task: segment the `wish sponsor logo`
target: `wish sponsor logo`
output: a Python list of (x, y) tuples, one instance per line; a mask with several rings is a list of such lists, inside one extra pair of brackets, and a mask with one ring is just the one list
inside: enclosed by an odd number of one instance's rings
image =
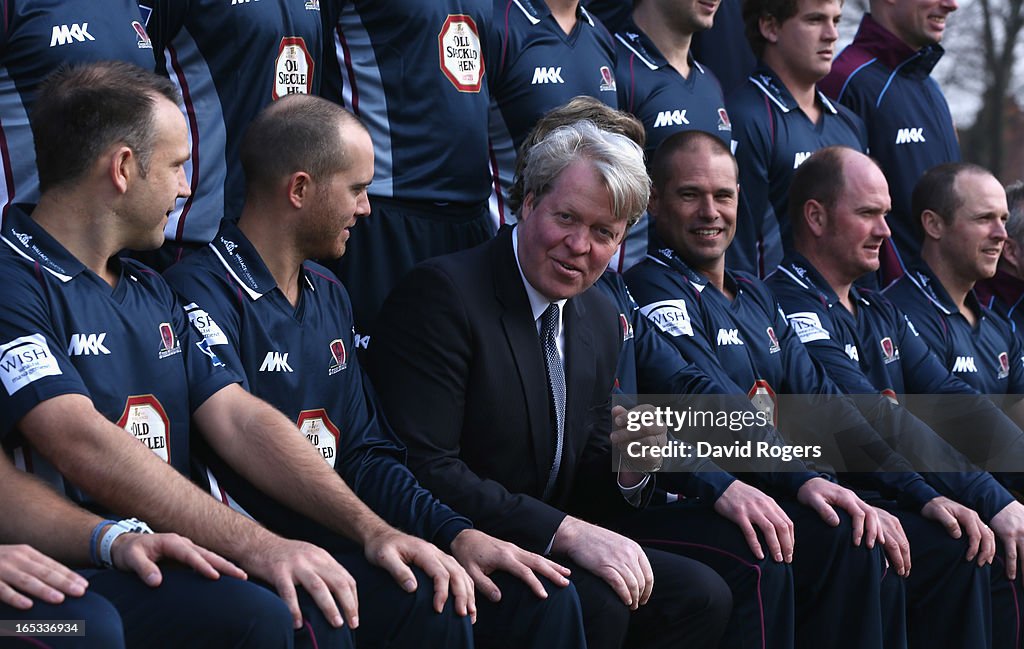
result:
[(62, 375), (58, 362), (49, 349), (47, 341), (41, 333), (20, 337), (0, 346), (0, 378), (8, 394), (12, 395), (25, 386), (47, 376)]
[(641, 307), (641, 313), (645, 316), (662, 331), (670, 336), (677, 337), (682, 335), (693, 336), (693, 330), (685, 301), (681, 300), (664, 300)]

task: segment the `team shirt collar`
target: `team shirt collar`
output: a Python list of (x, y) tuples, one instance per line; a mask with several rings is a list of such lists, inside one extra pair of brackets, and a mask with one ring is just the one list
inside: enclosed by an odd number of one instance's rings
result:
[[(772, 69), (761, 61), (753, 73), (748, 79), (785, 114), (794, 109), (798, 109), (798, 105), (795, 99)], [(819, 101), (824, 108), (833, 115), (839, 113), (833, 104), (821, 91), (816, 88), (816, 94)]]
[[(918, 260), (908, 265), (907, 277), (916, 288), (938, 309), (946, 316), (959, 314), (959, 309), (937, 277), (924, 260)], [(965, 300), (966, 306), (977, 314), (983, 317), (979, 303), (973, 291), (969, 291)]]
[[(217, 234), (209, 245), (221, 263), (246, 294), (255, 301), (279, 286), (255, 248), (235, 223), (224, 221)], [(315, 290), (304, 266), (302, 272), (302, 279), (311, 290)]]
[[(651, 70), (656, 70), (669, 65), (667, 59), (663, 56), (650, 38), (630, 19), (615, 36), (617, 40), (633, 53)], [(705, 73), (703, 67), (693, 58), (692, 49), (688, 53), (687, 59), (690, 65), (701, 74)]]
[(665, 266), (683, 275), (699, 294), (707, 287), (709, 280), (704, 276), (687, 265), (667, 244), (663, 243), (656, 234), (649, 234), (648, 257), (658, 264)]
[(998, 268), (995, 276), (981, 283), (977, 284), (974, 291), (980, 302), (990, 309), (994, 307), (994, 299), (999, 299), (1012, 310), (1024, 297), (1024, 281), (1012, 275), (1001, 268)]
[[(806, 290), (813, 291), (830, 309), (841, 301), (839, 297), (829, 283), (811, 263), (800, 253), (793, 251), (786, 255), (777, 270), (787, 276), (794, 282)], [(850, 287), (850, 295), (852, 300), (867, 305), (871, 303), (860, 291), (855, 284)]]
[(25, 205), (12, 205), (3, 219), (3, 226), (0, 235), (4, 243), (21, 256), (37, 263), (43, 268), (63, 282), (68, 282), (87, 268), (40, 225), (34, 221), (26, 210), (32, 206)]
[[(537, 25), (546, 17), (551, 15), (551, 12), (544, 0), (511, 0), (526, 16), (531, 25)], [(577, 7), (576, 15), (578, 20), (587, 22), (591, 27), (595, 26), (594, 20), (580, 2)]]
[(874, 20), (870, 13), (864, 15), (854, 41), (858, 46), (862, 47), (887, 67), (891, 69), (901, 68), (901, 72), (922, 77), (927, 77), (944, 54), (944, 49), (937, 43), (915, 50)]

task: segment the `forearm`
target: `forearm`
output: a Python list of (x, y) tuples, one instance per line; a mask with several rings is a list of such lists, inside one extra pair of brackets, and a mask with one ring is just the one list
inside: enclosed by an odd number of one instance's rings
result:
[(73, 565), (84, 565), (90, 563), (89, 548), (89, 536), (93, 527), (101, 522), (101, 518), (76, 506), (35, 478), (14, 468), (3, 456), (0, 460), (0, 481), (3, 485), (4, 496), (0, 499), (0, 543), (25, 543), (54, 558)]
[(77, 395), (67, 395), (49, 400), (37, 406), (18, 425), (30, 443), (52, 463), (65, 478), (85, 491), (101, 505), (124, 516), (137, 516), (159, 530), (177, 532), (216, 552), (233, 559), (244, 560), (269, 533), (250, 520), (218, 503), (118, 427), (102, 417), (87, 398)]
[(472, 527), (470, 521), (441, 502), (430, 492), (419, 484), (408, 468), (386, 450), (374, 448), (358, 453), (357, 465), (343, 472), (349, 479), (350, 485), (361, 500), (388, 523), (408, 533), (433, 542), (444, 549), (456, 532)]
[(264, 402), (246, 394), (242, 407), (209, 402), (221, 398), (219, 393), (198, 409), (196, 414), (205, 437), (217, 453), (237, 472), (261, 491), (286, 506), (363, 545), (370, 539), (389, 529), (388, 524), (363, 503), (346, 483), (324, 460), (316, 450), (284, 415)]

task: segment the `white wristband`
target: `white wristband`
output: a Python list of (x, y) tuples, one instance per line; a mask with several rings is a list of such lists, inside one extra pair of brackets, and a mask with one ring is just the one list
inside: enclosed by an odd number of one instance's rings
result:
[(152, 530), (147, 524), (136, 518), (132, 518), (119, 521), (109, 527), (102, 537), (99, 546), (99, 553), (101, 565), (106, 568), (114, 568), (111, 556), (111, 549), (114, 542), (119, 536), (128, 533), (153, 534)]

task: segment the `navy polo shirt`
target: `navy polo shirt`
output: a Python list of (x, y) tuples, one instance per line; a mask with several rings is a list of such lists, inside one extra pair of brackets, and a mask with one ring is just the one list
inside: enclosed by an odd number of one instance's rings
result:
[(29, 118), (40, 84), (47, 75), (66, 63), (86, 63), (108, 60), (127, 61), (145, 69), (152, 69), (154, 62), (152, 42), (147, 34), (138, 4), (135, 0), (90, 0), (86, 2), (68, 2), (64, 0), (7, 0), (0, 4), (0, 136), (0, 163), (3, 173), (0, 182), (0, 207), (16, 202), (35, 202), (38, 198), (38, 180), (33, 139)]
[[(405, 451), (379, 413), (373, 391), (360, 366), (356, 353), (350, 301), (344, 287), (330, 271), (312, 262), (304, 263), (300, 277), (300, 299), (293, 308), (251, 243), (233, 223), (224, 223), (213, 242), (166, 271), (167, 278), (178, 292), (206, 308), (220, 326), (217, 337), (206, 336), (208, 344), (227, 366), (244, 375), (244, 387), (285, 414), (367, 505), (394, 526), (447, 547), (457, 534), (472, 525), (441, 503), (419, 485), (404, 464)], [(214, 489), (214, 495), (238, 504), (241, 509), (275, 530), (326, 544), (338, 543), (337, 535), (266, 497), (218, 458), (210, 456), (210, 470), (220, 489)]]
[[(890, 399), (879, 399), (869, 418), (887, 438), (897, 439), (902, 449), (914, 448), (948, 466), (961, 464), (957, 454), (952, 454), (927, 426), (898, 404), (897, 400), (901, 394), (973, 394), (972, 389), (947, 371), (930, 352), (913, 325), (884, 295), (852, 286), (850, 297), (857, 305), (856, 316), (846, 309), (828, 283), (804, 257), (795, 252), (789, 254), (777, 271), (767, 281), (808, 352), (824, 365), (832, 378), (845, 393), (857, 395), (883, 394)], [(988, 473), (927, 473), (928, 480), (947, 495), (975, 509), (988, 520), (1013, 499)], [(990, 403), (980, 403), (963, 425), (990, 427), (998, 435), (1013, 436), (1016, 427)]]
[[(375, 154), (375, 175), (368, 191), (373, 196), (400, 200), (482, 204), (490, 195), (491, 179), (488, 169), (488, 126), (489, 94), (486, 71), (491, 55), (487, 48), (487, 30), (491, 29), (493, 0), (334, 0), (322, 3), (329, 47), (321, 93), (359, 115), (370, 132)], [(438, 218), (443, 218), (444, 210), (438, 209)]]
[(516, 152), (537, 121), (549, 110), (563, 105), (575, 96), (584, 95), (596, 98), (614, 108), (618, 108), (614, 45), (610, 32), (582, 6), (578, 6), (575, 25), (569, 34), (565, 33), (543, 0), (494, 0), (494, 25), (487, 64), (487, 78), (491, 93), (490, 141), (495, 194), (492, 198), (492, 212), (497, 226), (515, 220), (503, 203), (514, 180)]
[(833, 103), (820, 92), (816, 95), (822, 113), (817, 123), (812, 122), (800, 108), (789, 91), (769, 67), (762, 65), (727, 100), (728, 111), (734, 125), (735, 154), (739, 167), (740, 190), (736, 237), (727, 254), (728, 267), (764, 277), (781, 261), (784, 249), (791, 247), (791, 232), (787, 214), (789, 190), (795, 169), (816, 150), (835, 145), (844, 145), (863, 152), (867, 152), (867, 137), (862, 121), (849, 109)]
[[(620, 274), (606, 270), (595, 286), (621, 310), (619, 316), (623, 326), (623, 344), (617, 368), (617, 385), (624, 394), (661, 394), (744, 395), (742, 391), (725, 376), (714, 379), (694, 364), (687, 362), (641, 312)], [(703, 497), (713, 502), (735, 479), (731, 474), (716, 468), (711, 460), (703, 459), (704, 467), (695, 467), (682, 483), (683, 494)], [(786, 462), (780, 460), (774, 464), (774, 471), (758, 473), (760, 478), (787, 495), (794, 495), (803, 483), (820, 475), (807, 469), (797, 460)], [(750, 439), (782, 444), (781, 438), (775, 430), (756, 426), (744, 431)], [(729, 401), (728, 406), (734, 408), (752, 409), (752, 405), (745, 401), (741, 403)], [(664, 486), (676, 477), (666, 474), (659, 477), (659, 484)]]
[(914, 186), (925, 171), (936, 165), (961, 160), (959, 141), (947, 102), (937, 82), (929, 75), (945, 51), (940, 45), (934, 44), (915, 50), (877, 23), (870, 14), (865, 14), (852, 43), (836, 56), (830, 74), (819, 84), (822, 90), (861, 117), (866, 127), (871, 155), (878, 161), (888, 180), (894, 208), (887, 218), (897, 250), (902, 257), (917, 258), (921, 243), (915, 232), (914, 217), (911, 213), (911, 197)]
[(683, 356), (714, 376), (723, 374), (747, 393), (754, 403), (771, 410), (777, 421), (776, 394), (828, 395), (830, 412), (835, 416), (825, 426), (826, 432), (834, 433), (840, 448), (872, 448), (872, 459), (891, 472), (870, 474), (868, 478), (882, 488), (909, 500), (919, 507), (938, 495), (920, 476), (910, 470), (909, 463), (880, 444), (876, 433), (851, 402), (837, 397), (842, 393), (819, 364), (809, 356), (785, 318), (775, 299), (762, 282), (745, 273), (726, 272), (726, 285), (735, 296), (732, 301), (666, 247), (652, 245), (650, 257), (627, 273), (630, 289), (638, 296), (641, 309), (669, 338)]
[(700, 130), (713, 134), (729, 145), (731, 140), (732, 129), (721, 88), (713, 73), (689, 56), (690, 72), (689, 77), (684, 77), (670, 65), (647, 35), (631, 21), (615, 34), (617, 53), (616, 76), (620, 108), (635, 115), (644, 125), (646, 136), (646, 152), (648, 160), (661, 142), (674, 133), (689, 130)]
[(972, 291), (967, 294), (966, 304), (975, 316), (977, 322), (973, 327), (960, 312), (941, 283), (922, 259), (908, 265), (908, 273), (887, 288), (884, 293), (892, 301), (909, 317), (928, 346), (948, 370), (980, 393), (988, 395), (998, 404), (1004, 404), (1006, 394), (1017, 395), (1024, 394), (1024, 351), (1008, 323), (980, 304)]
[[(189, 322), (207, 315), (192, 303), (184, 307), (162, 277), (137, 262), (126, 259), (116, 261), (120, 275), (114, 288), (86, 267), (36, 223), (18, 204), (11, 207), (3, 226), (0, 257), (0, 293), (10, 306), (0, 314), (0, 414), (0, 424), (4, 445), (19, 466), (60, 487), (63, 482), (53, 468), (28, 445), (16, 428), (20, 419), (41, 402), (63, 394), (81, 394), (90, 398), (96, 409), (181, 472), (189, 473), (189, 416), (212, 395), (240, 378), (204, 346), (204, 335)], [(91, 502), (78, 488), (64, 483), (68, 496), (80, 503)]]
[(246, 181), (238, 159), (241, 142), (249, 123), (267, 104), (289, 94), (319, 94), (324, 53), (320, 0), (262, 0), (258, 2), (226, 2), (222, 0), (140, 0), (144, 12), (151, 11), (146, 25), (153, 39), (157, 71), (169, 77), (181, 91), (190, 137), (191, 157), (184, 167), (193, 194), (179, 201), (164, 230), (168, 241), (203, 245), (213, 239), (222, 217), (237, 220), (244, 202)]

